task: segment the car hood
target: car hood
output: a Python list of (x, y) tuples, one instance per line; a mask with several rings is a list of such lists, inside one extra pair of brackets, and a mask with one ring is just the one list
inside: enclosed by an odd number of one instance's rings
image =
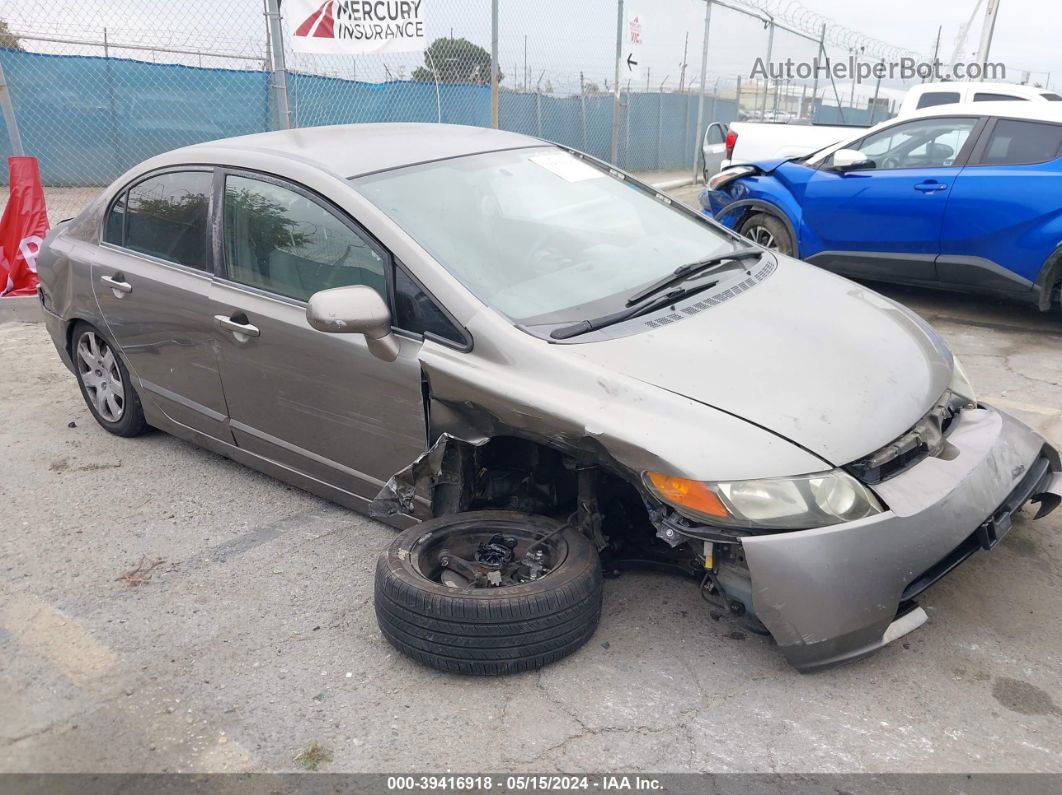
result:
[(749, 162), (736, 160), (732, 163), (732, 167), (743, 166), (753, 166), (763, 173), (770, 173), (783, 164), (788, 162), (793, 158), (775, 158), (773, 159), (758, 160)]
[(772, 275), (747, 290), (693, 314), (682, 313), (683, 303), (664, 325), (650, 315), (606, 330), (615, 338), (569, 346), (573, 355), (744, 419), (788, 439), (834, 465), (843, 465), (869, 454), (906, 432), (928, 411), (949, 385), (953, 366), (951, 354), (933, 330), (913, 312), (863, 286), (792, 259), (781, 257)]

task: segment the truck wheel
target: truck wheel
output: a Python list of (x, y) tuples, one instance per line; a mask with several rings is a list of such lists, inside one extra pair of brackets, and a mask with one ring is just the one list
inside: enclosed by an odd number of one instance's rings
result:
[(400, 651), (424, 664), (443, 671), (479, 675), (499, 675), (537, 669), (571, 654), (589, 639), (599, 623), (603, 580), (596, 549), (582, 533), (550, 518), (506, 511), (478, 511), (451, 515), (424, 522), (403, 532), (378, 559), (375, 584), (375, 607), (378, 624), (385, 638)]
[(766, 248), (788, 256), (796, 256), (796, 249), (795, 244), (784, 222), (775, 216), (765, 213), (754, 213), (742, 222), (739, 228), (739, 233), (756, 243)]

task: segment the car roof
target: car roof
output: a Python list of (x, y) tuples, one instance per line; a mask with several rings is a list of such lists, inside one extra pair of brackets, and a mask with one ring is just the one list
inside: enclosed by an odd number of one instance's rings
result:
[(909, 89), (909, 95), (918, 96), (927, 93), (945, 91), (966, 91), (992, 93), (1005, 93), (1009, 95), (1029, 97), (1038, 97), (1046, 93), (1052, 93), (1050, 89), (1024, 84), (1019, 84), (1003, 82), (985, 82), (975, 81), (969, 82), (943, 81), (916, 85)]
[(1062, 123), (1062, 102), (1037, 102), (1016, 100), (1014, 101), (992, 101), (957, 103), (922, 108), (907, 115), (890, 121), (900, 121), (924, 117), (964, 115), (989, 116)]
[(168, 161), (177, 158), (186, 162), (223, 163), (222, 154), (227, 149), (256, 152), (314, 165), (328, 172), (348, 178), (425, 162), (487, 152), (547, 145), (544, 141), (516, 133), (488, 128), (459, 125), (427, 123), (388, 123), (384, 124), (354, 124), (301, 128), (260, 133), (200, 143), (169, 152)]

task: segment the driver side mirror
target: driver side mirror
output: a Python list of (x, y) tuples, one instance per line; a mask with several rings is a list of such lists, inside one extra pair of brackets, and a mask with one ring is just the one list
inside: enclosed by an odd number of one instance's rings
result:
[(851, 149), (839, 149), (833, 155), (832, 170), (840, 172), (844, 172), (862, 169), (871, 169), (875, 167), (875, 162), (869, 158), (863, 153), (857, 150)]
[(310, 297), (306, 310), (306, 318), (309, 325), (319, 331), (329, 333), (355, 333), (364, 335), (371, 353), (378, 358), (390, 362), (397, 358), (399, 350), (398, 342), (391, 330), (391, 315), (387, 305), (377, 291), (370, 287), (358, 285), (321, 290)]

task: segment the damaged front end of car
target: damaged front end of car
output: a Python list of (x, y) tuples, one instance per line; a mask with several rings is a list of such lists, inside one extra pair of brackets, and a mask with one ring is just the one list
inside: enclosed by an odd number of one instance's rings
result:
[[(470, 511), (497, 509), (549, 516), (576, 527), (597, 547), (605, 573), (649, 567), (696, 577), (704, 598), (748, 629), (771, 634), (788, 660), (802, 672), (859, 659), (916, 628), (926, 619), (915, 598), (978, 549), (994, 547), (1009, 528), (1012, 517), (1026, 503), (1039, 504), (1038, 516), (1055, 508), (1062, 497), (1059, 455), (1041, 436), (1016, 419), (975, 399), (959, 366), (931, 340), (921, 346), (934, 375), (921, 383), (942, 389), (918, 418), (880, 448), (842, 459), (813, 452), (757, 424), (649, 380), (621, 370), (605, 357), (584, 355), (585, 346), (542, 346), (528, 336), (500, 350), (491, 345), (502, 333), (483, 325), (504, 322), (484, 313), (469, 324), (478, 346), (472, 357), (426, 343), (421, 354), (431, 449), (389, 480), (372, 505), (373, 515), (394, 524)], [(848, 436), (821, 432), (839, 451)], [(893, 312), (892, 322), (909, 322)]]

